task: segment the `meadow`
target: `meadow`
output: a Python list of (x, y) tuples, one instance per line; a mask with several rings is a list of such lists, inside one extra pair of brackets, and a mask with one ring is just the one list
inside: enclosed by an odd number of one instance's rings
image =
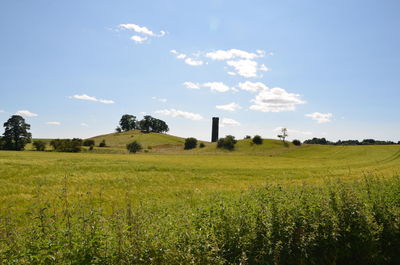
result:
[(0, 264), (7, 264), (400, 264), (398, 252), (400, 248), (400, 146), (284, 146), (280, 141), (266, 140), (262, 146), (252, 146), (248, 140), (240, 141), (233, 152), (217, 151), (211, 143), (202, 149), (185, 151), (177, 147), (181, 139), (171, 138), (168, 144), (149, 142), (145, 147), (148, 152), (132, 155), (123, 153), (123, 144), (113, 143), (113, 147), (80, 153), (67, 153), (24, 151), (20, 152), (0, 151)]

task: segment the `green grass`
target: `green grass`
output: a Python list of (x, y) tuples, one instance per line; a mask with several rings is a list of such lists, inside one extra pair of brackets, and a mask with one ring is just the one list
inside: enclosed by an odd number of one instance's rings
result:
[[(40, 152), (30, 151), (18, 152), (0, 151), (0, 264), (232, 264), (352, 264), (389, 264), (395, 264), (397, 255), (393, 248), (399, 247), (400, 191), (399, 171), (400, 167), (400, 146), (284, 146), (280, 141), (266, 140), (261, 146), (251, 145), (247, 139), (239, 142), (234, 152), (216, 150), (215, 145), (208, 143), (204, 149), (188, 150), (166, 148), (168, 153), (113, 154)], [(129, 133), (116, 136), (98, 136), (99, 142), (103, 139), (114, 148), (124, 148), (124, 143), (131, 139), (154, 146), (166, 144), (165, 138), (170, 139), (167, 144), (181, 146), (184, 139), (166, 135)]]

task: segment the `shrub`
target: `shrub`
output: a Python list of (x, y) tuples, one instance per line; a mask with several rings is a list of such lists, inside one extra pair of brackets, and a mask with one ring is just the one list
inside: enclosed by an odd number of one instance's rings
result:
[(246, 139), (251, 139), (251, 136), (249, 135), (247, 135), (243, 138)]
[(200, 148), (204, 148), (205, 146), (205, 144), (204, 143), (200, 143), (199, 146)]
[(301, 144), (302, 144), (300, 140), (295, 139), (291, 142), (296, 146), (301, 146)]
[(131, 143), (127, 145), (127, 149), (129, 152), (130, 153), (135, 153), (141, 150), (142, 150), (142, 146), (136, 141), (135, 141), (131, 142)]
[(90, 139), (87, 139), (83, 141), (83, 146), (90, 146), (95, 145), (95, 141)]
[(255, 144), (260, 145), (263, 143), (263, 139), (260, 137), (262, 136), (256, 135), (252, 138), (252, 142)]
[(34, 148), (38, 151), (44, 151), (46, 147), (46, 143), (44, 141), (36, 140), (38, 141), (34, 141), (33, 144)]
[(197, 139), (192, 137), (188, 138), (185, 139), (184, 149), (187, 150), (192, 149), (197, 147)]
[(89, 148), (90, 152), (91, 151), (94, 149), (94, 145), (90, 145)]
[(106, 141), (104, 139), (100, 142), (99, 147), (106, 147)]
[(235, 140), (235, 137), (231, 135), (229, 135), (224, 138), (220, 138), (217, 143), (217, 148), (221, 148), (229, 150), (233, 150), (235, 145), (237, 142), (237, 140)]
[(56, 139), (51, 141), (50, 144), (53, 148), (55, 151), (64, 152), (81, 152), (82, 140), (78, 138), (73, 138), (72, 140), (70, 139)]

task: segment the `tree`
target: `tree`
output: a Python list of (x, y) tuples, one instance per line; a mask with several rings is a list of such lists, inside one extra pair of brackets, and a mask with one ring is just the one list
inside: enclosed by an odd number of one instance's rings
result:
[(282, 139), (282, 140), (285, 144), (285, 140), (288, 135), (287, 132), (287, 128), (283, 128), (281, 129), (281, 133), (282, 134), (278, 135), (278, 138)]
[(100, 147), (106, 147), (106, 142), (104, 138), (100, 143), (99, 146)]
[(38, 140), (36, 141), (34, 141), (33, 144), (34, 148), (38, 151), (44, 151), (46, 147), (46, 143), (44, 141)]
[(295, 139), (291, 142), (296, 146), (301, 146), (301, 144), (302, 144), (300, 140)]
[(50, 144), (53, 148), (55, 151), (62, 152), (79, 152), (81, 151), (81, 147), (83, 142), (82, 139), (76, 138), (71, 139), (56, 139), (51, 141)]
[(185, 139), (184, 149), (187, 150), (192, 149), (197, 147), (197, 139), (192, 137), (188, 138)]
[(142, 146), (136, 141), (135, 141), (131, 142), (131, 143), (127, 145), (127, 149), (129, 152), (130, 153), (135, 153), (141, 150), (142, 150)]
[[(122, 116), (119, 123), (121, 131), (127, 131), (136, 129), (136, 116), (131, 115), (127, 114), (126, 114)], [(118, 133), (118, 128), (117, 131)]]
[(115, 131), (118, 133), (121, 133), (122, 131), (121, 127), (117, 126), (119, 127), (116, 127)]
[(87, 139), (83, 141), (83, 146), (94, 146), (95, 145), (95, 141), (91, 139)]
[(224, 138), (220, 138), (217, 143), (217, 148), (221, 148), (229, 150), (233, 150), (235, 145), (237, 142), (237, 140), (235, 140), (235, 137), (231, 135), (228, 135)]
[(141, 121), (139, 123), (140, 130), (143, 132), (149, 133), (151, 131), (151, 127), (153, 122), (153, 117), (152, 117), (149, 115), (145, 115)]
[(205, 146), (205, 145), (202, 141), (199, 145), (200, 148), (204, 148)]
[(260, 137), (262, 136), (256, 135), (252, 138), (252, 142), (255, 144), (260, 145), (263, 143), (263, 139)]
[(26, 123), (24, 118), (18, 115), (13, 115), (8, 121), (4, 123), (5, 131), (3, 137), (4, 144), (3, 148), (9, 150), (16, 150), (18, 151), (23, 150), (26, 144), (31, 142), (31, 133), (27, 132), (30, 130), (30, 125)]

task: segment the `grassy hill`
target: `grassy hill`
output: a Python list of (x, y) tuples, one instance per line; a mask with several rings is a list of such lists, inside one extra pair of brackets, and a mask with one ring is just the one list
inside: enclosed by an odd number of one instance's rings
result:
[(166, 134), (154, 133), (143, 133), (137, 130), (133, 130), (127, 132), (106, 134), (89, 138), (95, 141), (96, 146), (105, 139), (107, 147), (105, 148), (96, 148), (94, 152), (111, 153), (120, 152), (125, 153), (127, 144), (133, 141), (137, 141), (142, 145), (145, 152), (155, 153), (188, 154), (227, 154), (238, 155), (242, 154), (263, 155), (275, 155), (294, 150), (294, 149), (299, 148), (290, 143), (283, 144), (282, 141), (269, 139), (265, 139), (262, 145), (253, 144), (250, 139), (242, 140), (238, 140), (234, 152), (215, 148), (217, 144), (204, 141), (198, 141), (198, 146), (200, 142), (205, 144), (205, 148), (197, 148), (190, 150), (182, 150), (186, 138), (183, 138)]

